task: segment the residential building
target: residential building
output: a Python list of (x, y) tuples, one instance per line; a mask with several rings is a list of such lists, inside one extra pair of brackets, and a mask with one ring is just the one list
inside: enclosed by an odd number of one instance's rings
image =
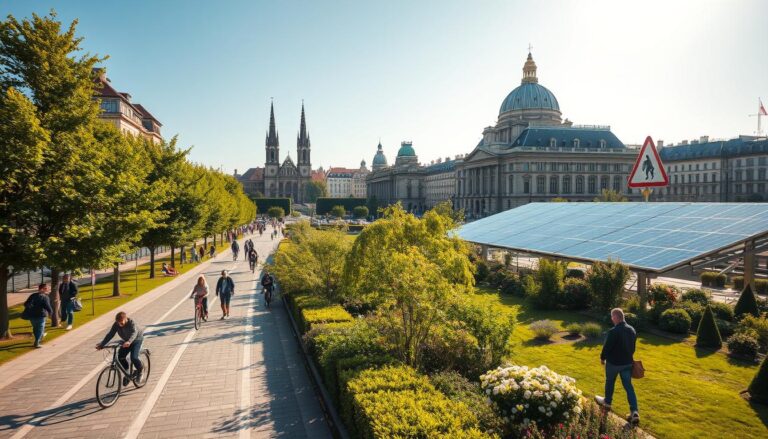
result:
[(146, 108), (139, 104), (131, 102), (131, 95), (126, 92), (119, 92), (111, 85), (111, 81), (107, 78), (105, 69), (95, 68), (95, 86), (94, 99), (99, 101), (101, 112), (98, 118), (113, 124), (122, 133), (145, 138), (159, 144), (163, 140), (160, 132), (162, 125)]
[(432, 208), (437, 204), (444, 201), (449, 201), (453, 202), (456, 192), (456, 166), (457, 160), (452, 160), (447, 156), (444, 161), (441, 158), (425, 167), (423, 186), (424, 184), (425, 205), (426, 209)]

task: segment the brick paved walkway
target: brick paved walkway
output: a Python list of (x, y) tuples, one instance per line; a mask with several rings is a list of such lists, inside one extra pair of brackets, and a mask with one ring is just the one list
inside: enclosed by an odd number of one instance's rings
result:
[[(13, 437), (103, 438), (248, 437), (331, 438), (330, 433), (290, 329), (287, 313), (279, 300), (274, 301), (272, 310), (266, 310), (256, 280), (260, 273), (252, 274), (243, 260), (234, 263), (229, 252), (158, 289), (127, 304), (125, 310), (149, 331), (144, 345), (152, 351), (150, 380), (144, 388), (135, 390), (131, 384), (112, 408), (101, 410), (94, 398), (96, 377), (104, 363), (102, 354), (92, 348), (104, 335), (112, 318), (98, 319), (55, 340), (41, 349), (23, 356), (0, 367), (0, 438)], [(192, 323), (192, 301), (186, 299), (199, 272), (204, 272), (213, 293), (221, 269), (229, 269), (236, 283), (237, 294), (232, 299), (231, 318), (222, 322), (220, 305), (213, 295), (209, 300), (210, 320), (195, 332)], [(260, 259), (272, 252), (277, 243), (265, 237), (253, 237)]]

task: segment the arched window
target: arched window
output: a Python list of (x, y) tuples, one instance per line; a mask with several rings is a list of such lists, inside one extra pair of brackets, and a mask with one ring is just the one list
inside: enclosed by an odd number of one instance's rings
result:
[(600, 187), (601, 191), (603, 190), (607, 190), (609, 187), (609, 177), (607, 176), (602, 176), (600, 180)]
[(550, 185), (549, 190), (550, 194), (558, 194), (558, 182), (559, 180), (557, 176), (550, 176)]
[(621, 176), (616, 175), (616, 176), (613, 177), (613, 190), (620, 194), (621, 190)]
[(549, 146), (552, 147), (556, 147), (557, 145), (557, 140), (554, 138), (550, 138), (549, 142)]
[(562, 193), (565, 194), (570, 194), (571, 192), (571, 176), (567, 175), (562, 177)]
[(574, 148), (578, 148), (580, 145), (580, 140), (578, 138), (574, 138), (572, 142), (572, 145)]
[(599, 148), (603, 149), (606, 148), (606, 141), (602, 139), (600, 139), (599, 142)]
[(592, 194), (596, 194), (597, 192), (597, 177), (591, 174), (588, 178), (588, 193)]
[(575, 193), (580, 194), (584, 193), (584, 176), (580, 175), (578, 175), (577, 177), (576, 175), (575, 188)]

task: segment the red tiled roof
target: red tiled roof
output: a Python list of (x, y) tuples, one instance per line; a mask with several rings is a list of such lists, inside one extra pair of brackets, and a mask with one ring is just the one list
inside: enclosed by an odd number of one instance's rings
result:
[(134, 107), (142, 114), (143, 118), (147, 118), (152, 120), (155, 122), (160, 126), (162, 126), (162, 124), (150, 113), (140, 104), (133, 104)]
[(339, 167), (333, 167), (328, 170), (328, 174), (335, 173), (354, 173), (358, 171), (358, 169), (354, 169)]
[(311, 174), (311, 180), (317, 182), (324, 181), (326, 180), (325, 173), (322, 171), (312, 171)]
[(95, 93), (97, 97), (110, 97), (123, 98), (122, 94), (116, 91), (109, 83), (106, 79), (106, 77), (96, 76), (94, 80), (96, 84), (96, 93)]
[(260, 181), (264, 179), (264, 168), (260, 167), (254, 168), (249, 168), (240, 178), (245, 181)]

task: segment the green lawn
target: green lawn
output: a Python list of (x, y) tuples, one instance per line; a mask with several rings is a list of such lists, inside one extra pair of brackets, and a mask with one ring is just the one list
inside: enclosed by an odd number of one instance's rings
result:
[[(646, 369), (646, 378), (633, 381), (638, 396), (643, 428), (660, 438), (745, 438), (768, 437), (768, 406), (752, 405), (739, 396), (739, 391), (745, 389), (757, 370), (757, 366), (733, 360), (722, 354), (697, 349), (690, 345), (640, 332), (635, 358), (642, 360)], [(601, 342), (584, 342), (542, 345), (532, 341), (533, 335), (528, 326), (531, 322), (547, 318), (563, 325), (590, 320), (580, 315), (565, 311), (534, 311), (520, 298), (507, 296), (501, 297), (495, 293), (480, 293), (477, 299), (498, 304), (500, 311), (517, 312), (519, 322), (512, 337), (513, 348), (509, 360), (517, 364), (532, 366), (546, 365), (558, 373), (569, 375), (577, 380), (577, 386), (589, 397), (603, 393), (603, 370), (599, 360)], [(613, 405), (619, 416), (629, 412), (624, 390), (617, 379)]]
[[(155, 279), (149, 279), (149, 263), (139, 266), (135, 274), (133, 270), (122, 272), (120, 280), (121, 297), (112, 297), (112, 276), (107, 276), (98, 280), (94, 288), (94, 301), (91, 300), (91, 288), (89, 283), (79, 287), (80, 295), (83, 305), (83, 310), (75, 314), (75, 328), (105, 313), (110, 312), (129, 301), (134, 299), (169, 281), (174, 277), (164, 277), (160, 269), (163, 262), (170, 262), (170, 257), (160, 258), (155, 260), (156, 274)], [(33, 338), (29, 322), (20, 318), (23, 307), (23, 303), (9, 309), (11, 331), (15, 338), (8, 340), (0, 340), (0, 364), (10, 360), (33, 349)], [(63, 328), (50, 328), (50, 320), (47, 321), (47, 334), (43, 341), (43, 345), (66, 332)], [(177, 261), (176, 268), (181, 274), (199, 265), (195, 263), (187, 263), (181, 268)], [(230, 247), (220, 245), (218, 251), (219, 253)], [(93, 303), (95, 310), (95, 315), (91, 313)]]

